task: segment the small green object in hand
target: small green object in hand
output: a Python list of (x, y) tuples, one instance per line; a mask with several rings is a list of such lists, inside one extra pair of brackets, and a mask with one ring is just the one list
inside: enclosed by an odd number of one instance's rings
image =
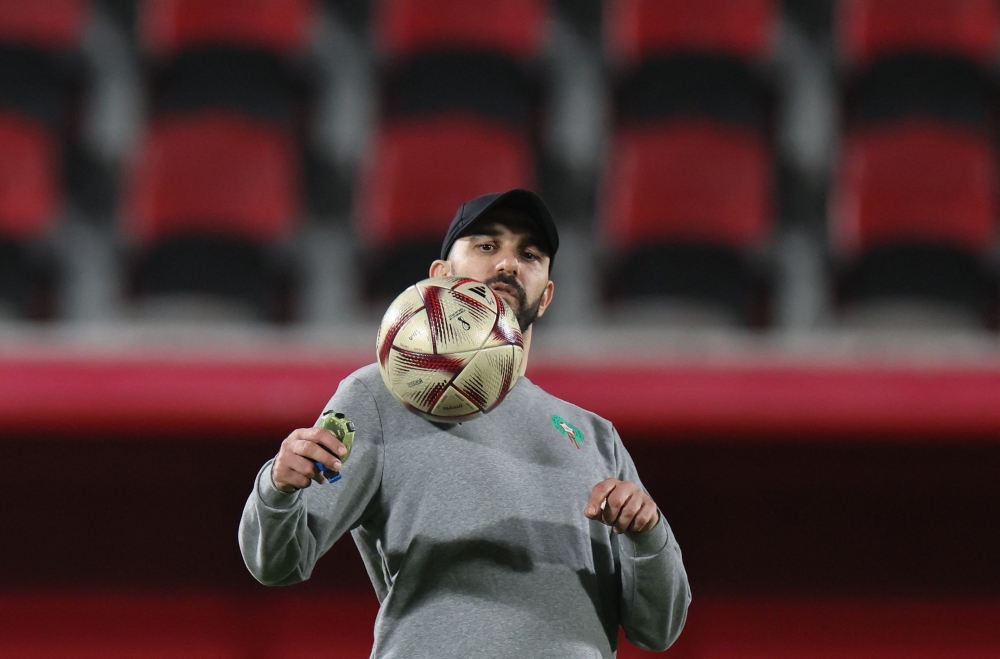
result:
[[(339, 456), (341, 463), (346, 462), (351, 453), (355, 432), (355, 425), (342, 413), (328, 410), (319, 418), (318, 426), (331, 432), (347, 449), (347, 453), (343, 456)], [(341, 474), (328, 471), (321, 463), (317, 462), (316, 466), (327, 479), (329, 484), (335, 482), (341, 478)]]

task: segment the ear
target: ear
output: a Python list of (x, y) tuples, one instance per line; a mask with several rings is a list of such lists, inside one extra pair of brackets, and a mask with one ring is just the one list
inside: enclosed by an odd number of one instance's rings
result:
[(429, 276), (432, 277), (449, 276), (453, 272), (449, 262), (440, 259), (434, 261), (431, 265), (429, 271)]
[(538, 310), (537, 317), (541, 317), (544, 315), (545, 311), (552, 301), (554, 294), (554, 281), (549, 280), (543, 292), (541, 301)]

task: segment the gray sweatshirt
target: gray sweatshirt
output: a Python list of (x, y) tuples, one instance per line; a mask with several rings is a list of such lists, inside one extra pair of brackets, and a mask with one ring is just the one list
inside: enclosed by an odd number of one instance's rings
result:
[(643, 649), (664, 650), (679, 636), (691, 596), (678, 545), (663, 515), (653, 530), (615, 535), (608, 526), (583, 516), (593, 486), (610, 476), (642, 486), (631, 458), (610, 422), (547, 393), (522, 376), (502, 404), (484, 417), (459, 424), (433, 424), (406, 409), (389, 394), (374, 363), (345, 378), (326, 408), (345, 413), (357, 427), (352, 455), (342, 468), (342, 480), (286, 494), (276, 489), (270, 477), (271, 461), (263, 465), (244, 510), (238, 534), (243, 557), (251, 573), (265, 585), (285, 585), (308, 579), (316, 562), (346, 530), (352, 532), (381, 605), (375, 626), (372, 658), (614, 658), (620, 625), (631, 642)]

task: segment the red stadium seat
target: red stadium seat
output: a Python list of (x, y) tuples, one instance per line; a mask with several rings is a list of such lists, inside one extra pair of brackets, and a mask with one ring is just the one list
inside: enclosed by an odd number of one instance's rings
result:
[(617, 136), (607, 178), (602, 212), (603, 232), (612, 244), (625, 249), (649, 241), (669, 242), (673, 241), (714, 243), (741, 249), (756, 247), (765, 239), (771, 226), (772, 210), (770, 153), (766, 142), (755, 130), (703, 121), (689, 120), (624, 130)]
[(426, 277), (429, 264), (438, 257), (441, 241), (456, 211), (462, 203), (482, 194), (514, 188), (533, 188), (534, 166), (530, 143), (522, 134), (502, 124), (466, 116), (441, 114), (427, 119), (393, 121), (384, 125), (362, 173), (357, 204), (357, 232), (365, 255), (363, 279), (367, 297), (375, 298), (396, 294), (410, 284)]
[(988, 62), (995, 56), (997, 34), (1000, 29), (1000, 8), (994, 0), (842, 0), (838, 5), (839, 51), (850, 61), (863, 62), (880, 55), (917, 51), (962, 55), (979, 61)]
[(755, 59), (768, 55), (778, 16), (778, 3), (774, 0), (617, 0), (610, 0), (606, 5), (607, 44), (609, 51), (616, 58), (629, 62), (637, 62), (651, 55), (680, 51), (710, 52), (735, 56), (747, 59)]
[(382, 0), (376, 4), (375, 26), (376, 42), (383, 53), (394, 56), (406, 56), (422, 50), (465, 49), (494, 51), (518, 58), (530, 59), (539, 54), (542, 47), (547, 15), (547, 3), (543, 0), (479, 0), (472, 2), (465, 0)]
[(124, 198), (123, 233), (129, 244), (128, 294), (136, 300), (147, 299), (156, 307), (156, 299), (178, 295), (208, 296), (217, 312), (236, 301), (242, 318), (249, 312), (256, 318), (285, 322), (294, 317), (295, 270), (283, 249), (294, 228), (298, 212), (298, 171), (297, 156), (291, 131), (241, 116), (211, 112), (158, 119), (152, 126), (134, 164)]
[(770, 147), (759, 131), (749, 127), (688, 118), (621, 129), (615, 140), (604, 186), (601, 213), (603, 242), (612, 249), (604, 280), (605, 299), (620, 306), (621, 302), (654, 300), (659, 308), (664, 302), (695, 305), (695, 317), (713, 318), (712, 322), (743, 323), (761, 328), (769, 323), (769, 277), (749, 256), (765, 242), (771, 227), (772, 216)]
[(917, 119), (896, 125), (860, 129), (848, 136), (842, 152), (839, 179), (833, 201), (832, 228), (835, 245), (847, 253), (855, 254), (870, 248), (890, 243), (913, 242), (950, 245), (979, 253), (993, 245), (997, 207), (997, 164), (991, 140), (978, 133)]
[(41, 123), (10, 114), (0, 114), (0, 237), (19, 241), (42, 238), (48, 233), (59, 207), (60, 173), (59, 151), (49, 130)]
[(137, 246), (176, 235), (189, 234), (231, 235), (262, 243), (282, 242), (290, 236), (298, 211), (298, 171), (294, 141), (289, 132), (239, 116), (211, 113), (162, 119), (153, 125), (138, 153), (126, 193), (124, 218), (126, 236)]
[(173, 53), (185, 47), (208, 44), (248, 46), (281, 53), (292, 52), (306, 44), (317, 9), (317, 0), (144, 0), (139, 13), (140, 39), (145, 51), (161, 54)]
[(359, 209), (359, 234), (367, 245), (386, 245), (405, 240), (431, 237), (440, 241), (457, 209), (464, 202), (478, 195), (512, 188), (533, 186), (534, 169), (530, 145), (520, 134), (502, 126), (464, 117), (439, 116), (433, 119), (388, 124), (382, 128), (363, 176)]
[(58, 49), (71, 48), (77, 44), (89, 14), (88, 0), (32, 0), (28, 2), (16, 0), (0, 0), (0, 43), (35, 46), (47, 49)]

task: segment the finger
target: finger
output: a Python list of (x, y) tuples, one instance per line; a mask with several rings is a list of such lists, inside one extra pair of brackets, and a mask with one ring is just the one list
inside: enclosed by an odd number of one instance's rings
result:
[[(289, 488), (302, 489), (309, 487), (311, 483), (311, 476), (309, 463), (306, 459), (293, 455), (287, 460), (281, 463), (276, 460), (272, 472), (272, 480), (275, 486), (280, 490), (288, 492)], [(289, 461), (295, 464), (293, 466), (288, 466)]]
[(643, 508), (633, 521), (633, 530), (637, 532), (645, 532), (655, 527), (659, 519), (659, 512), (654, 502), (650, 499), (648, 503)]
[(617, 479), (609, 478), (595, 485), (591, 493), (584, 511), (586, 516), (592, 519), (598, 519), (601, 515), (600, 509), (602, 503), (620, 482)]
[(643, 497), (640, 492), (633, 495), (622, 509), (620, 514), (613, 527), (616, 533), (623, 533), (631, 529), (636, 516), (642, 509), (644, 505)]
[(628, 503), (635, 491), (633, 488), (629, 488), (629, 483), (622, 483), (607, 497), (607, 504), (603, 512), (602, 521), (610, 526), (612, 526), (616, 524), (624, 508)]
[(307, 438), (314, 441), (334, 455), (342, 458), (347, 452), (346, 446), (331, 432), (323, 428), (312, 428)]
[(334, 471), (339, 471), (342, 462), (332, 455), (319, 444), (315, 442), (305, 439), (301, 439), (294, 442), (291, 446), (293, 453), (308, 459), (312, 461), (321, 463), (327, 470)]
[(283, 455), (279, 455), (275, 462), (273, 470), (276, 479), (288, 480), (292, 474), (298, 474), (310, 480), (317, 472), (315, 464), (309, 459), (293, 453)]

